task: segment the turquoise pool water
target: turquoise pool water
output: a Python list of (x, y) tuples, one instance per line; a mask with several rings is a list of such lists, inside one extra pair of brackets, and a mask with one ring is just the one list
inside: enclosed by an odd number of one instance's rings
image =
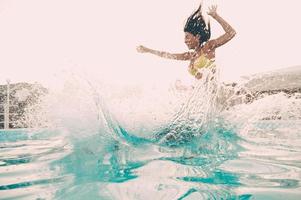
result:
[[(300, 152), (301, 148), (301, 121), (283, 121), (269, 120), (255, 123), (253, 129), (244, 134), (218, 127), (190, 141), (175, 145), (159, 144), (155, 141), (123, 135), (129, 142), (125, 143), (104, 137), (100, 130), (90, 134), (86, 137), (71, 137), (69, 133), (62, 129), (24, 130), (0, 131), (0, 199), (299, 199), (301, 194), (300, 182), (301, 178)], [(79, 134), (84, 134), (80, 130)]]
[[(268, 96), (247, 104), (242, 104), (226, 108), (227, 103), (209, 94), (215, 94), (216, 86), (202, 83), (192, 93), (146, 90), (152, 94), (145, 94), (140, 89), (126, 90), (112, 94), (112, 87), (105, 93), (105, 88), (80, 90), (73, 80), (61, 94), (55, 94), (40, 104), (40, 108), (45, 108), (39, 113), (27, 116), (28, 122), (41, 124), (46, 120), (48, 128), (38, 129), (0, 130), (0, 199), (37, 199), (80, 200), (84, 199), (119, 200), (147, 200), (160, 199), (167, 200), (224, 199), (297, 200), (301, 198), (301, 99), (299, 94), (291, 95), (280, 94)], [(224, 105), (218, 110), (219, 106), (214, 101)], [(110, 94), (110, 98), (103, 95)]]

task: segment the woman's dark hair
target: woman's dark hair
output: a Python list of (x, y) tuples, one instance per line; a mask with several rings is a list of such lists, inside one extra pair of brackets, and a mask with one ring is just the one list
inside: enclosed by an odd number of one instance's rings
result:
[(208, 41), (210, 39), (211, 35), (210, 23), (208, 23), (208, 27), (207, 29), (206, 23), (203, 18), (201, 11), (201, 4), (199, 7), (187, 20), (184, 28), (184, 32), (188, 32), (194, 35), (195, 36), (200, 35), (200, 45), (204, 42)]

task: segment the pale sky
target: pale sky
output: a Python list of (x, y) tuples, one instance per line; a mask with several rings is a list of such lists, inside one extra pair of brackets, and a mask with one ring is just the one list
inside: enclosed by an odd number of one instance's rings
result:
[[(162, 80), (166, 79), (171, 80), (183, 76), (189, 76), (187, 70), (188, 62), (166, 60), (150, 55), (136, 53), (135, 47), (140, 44), (159, 50), (174, 52), (182, 52), (187, 51), (184, 41), (183, 27), (186, 19), (198, 6), (200, 0), (145, 0), (111, 1), (99, 0), (0, 0), (0, 84), (8, 78), (13, 82), (21, 81), (40, 82), (51, 82), (54, 76), (64, 71), (73, 71), (90, 73), (104, 81), (138, 82), (157, 79)], [(301, 45), (301, 29), (300, 25), (301, 13), (301, 0), (204, 0), (205, 5), (204, 10), (211, 4), (218, 4), (218, 13), (232, 25), (237, 30), (237, 36), (227, 44), (217, 49), (216, 54), (217, 63), (220, 67), (222, 78), (226, 80), (234, 79), (240, 76), (283, 67), (301, 65), (300, 49)], [(210, 19), (212, 26), (212, 39), (224, 33), (215, 20)]]

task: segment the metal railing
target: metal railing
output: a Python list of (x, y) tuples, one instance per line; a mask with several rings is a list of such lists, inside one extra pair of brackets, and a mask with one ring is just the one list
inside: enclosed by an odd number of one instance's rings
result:
[(0, 105), (0, 110), (2, 107), (3, 112), (0, 112), (0, 116), (4, 116), (2, 118), (3, 120), (0, 119), (0, 123), (1, 125), (4, 124), (4, 129), (10, 129), (10, 125), (11, 125), (16, 121), (11, 120), (10, 117), (11, 116), (19, 115), (16, 113), (12, 113), (10, 108), (14, 107), (18, 107), (18, 105), (13, 105), (10, 100), (10, 80), (7, 80), (6, 98)]

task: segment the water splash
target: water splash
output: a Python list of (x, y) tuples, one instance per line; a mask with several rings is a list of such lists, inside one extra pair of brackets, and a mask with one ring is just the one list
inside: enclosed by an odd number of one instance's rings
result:
[[(0, 154), (1, 165), (12, 170), (7, 176), (14, 173), (12, 166), (39, 166), (35, 161), (39, 160), (43, 165), (48, 166), (50, 176), (41, 176), (31, 181), (17, 181), (21, 172), (16, 171), (16, 181), (10, 182), (2, 178), (0, 193), (6, 197), (15, 197), (12, 192), (15, 188), (19, 194), (44, 198), (67, 199), (96, 198), (111, 199), (147, 199), (152, 194), (151, 198), (182, 199), (188, 198), (209, 199), (242, 199), (275, 197), (271, 191), (280, 195), (289, 192), (292, 199), (300, 194), (301, 171), (299, 164), (301, 147), (300, 122), (300, 94), (289, 95), (284, 93), (262, 96), (256, 99), (253, 95), (250, 102), (248, 95), (252, 95), (243, 85), (229, 86), (219, 83), (214, 74), (208, 71), (204, 79), (191, 87), (179, 89), (178, 85), (143, 86), (139, 85), (107, 85), (90, 78), (77, 75), (67, 76), (60, 90), (52, 90), (43, 100), (36, 111), (27, 113), (28, 122), (43, 124), (47, 129), (5, 136), (1, 135), (1, 139), (5, 138)], [(36, 147), (50, 150), (42, 153), (48, 161), (41, 160), (39, 152), (23, 155), (21, 149), (25, 147), (29, 149)], [(29, 192), (25, 189), (42, 186), (52, 187), (50, 194), (39, 196), (33, 191)], [(36, 146), (37, 140), (44, 141), (42, 146)], [(34, 174), (41, 174), (38, 169)], [(44, 191), (40, 188), (35, 191)]]

